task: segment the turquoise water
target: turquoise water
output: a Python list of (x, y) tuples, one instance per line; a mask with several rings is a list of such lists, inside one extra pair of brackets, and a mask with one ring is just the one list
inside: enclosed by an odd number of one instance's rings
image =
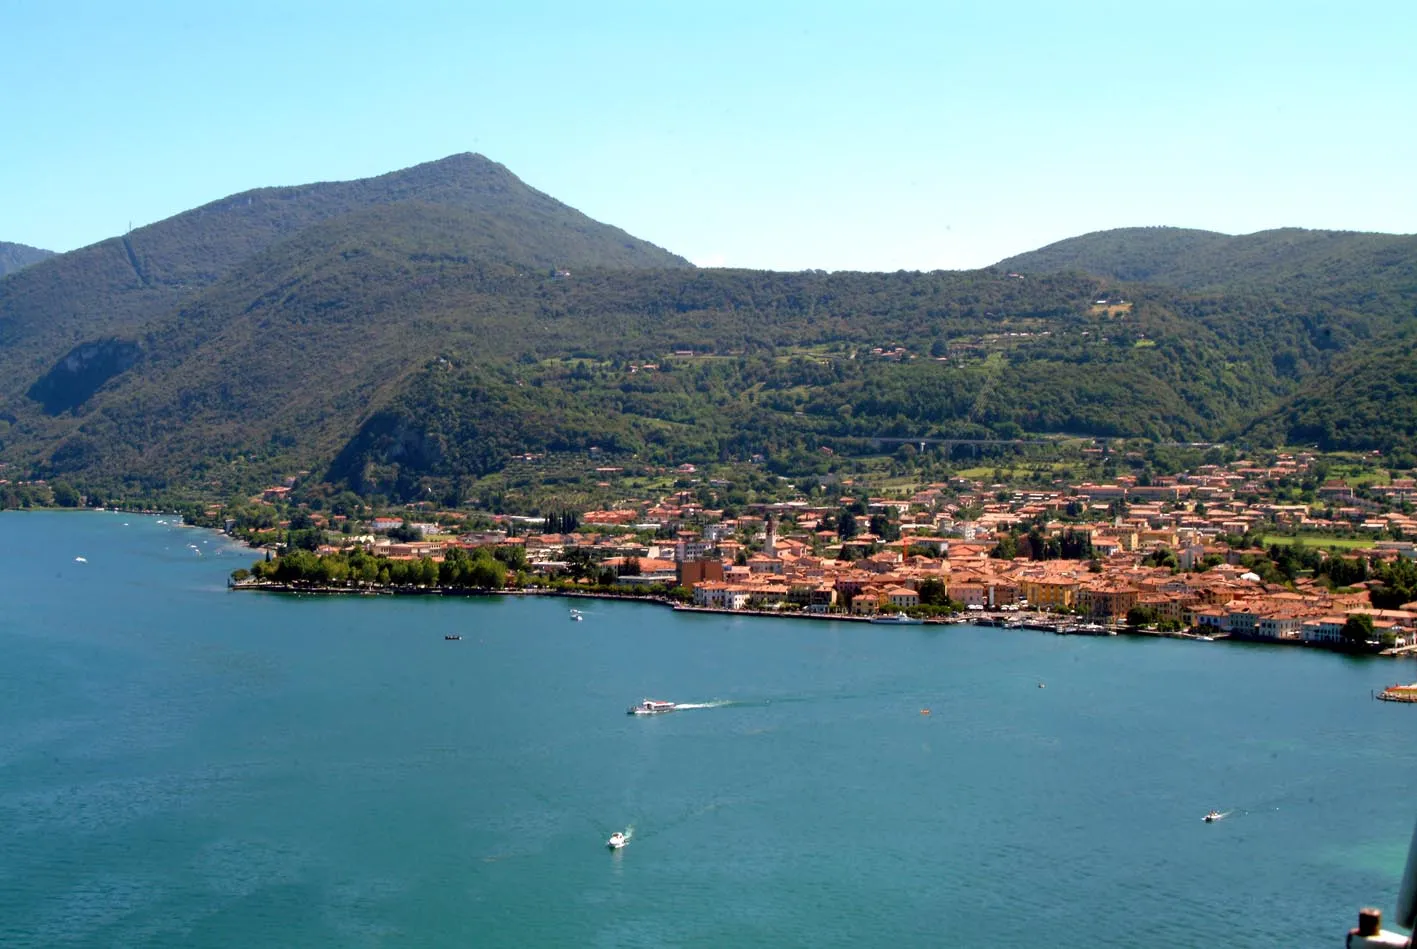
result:
[[(4, 946), (1337, 946), (1362, 904), (1391, 907), (1414, 817), (1417, 708), (1370, 701), (1370, 690), (1417, 675), (1417, 666), (1282, 649), (1170, 641), (1069, 638), (1007, 630), (878, 626), (684, 615), (645, 605), (585, 601), (586, 622), (570, 623), (563, 599), (296, 599), (225, 591), (225, 575), (253, 558), (214, 535), (125, 514), (5, 513), (0, 518), (0, 938)], [(722, 705), (645, 719), (623, 714), (643, 696)], [(611, 854), (604, 838), (632, 825), (631, 845)], [(1198, 820), (1211, 807), (1232, 813), (1214, 826)]]

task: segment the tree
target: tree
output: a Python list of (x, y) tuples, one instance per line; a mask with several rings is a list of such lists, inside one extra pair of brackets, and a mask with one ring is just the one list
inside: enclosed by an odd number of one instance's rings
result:
[(80, 496), (77, 490), (66, 481), (57, 481), (51, 487), (55, 505), (62, 507), (78, 507), (80, 503)]
[(850, 510), (844, 510), (838, 519), (838, 535), (844, 540), (848, 540), (856, 536), (858, 529), (856, 517)]
[(949, 602), (947, 594), (947, 586), (943, 581), (935, 578), (926, 578), (918, 583), (917, 590), (920, 604), (927, 606), (947, 606)]
[(1367, 644), (1374, 639), (1374, 626), (1371, 618), (1368, 614), (1355, 613), (1348, 617), (1340, 631), (1340, 635), (1345, 645), (1354, 649), (1362, 649), (1367, 648)]
[(506, 567), (484, 548), (480, 548), (466, 573), (467, 585), (481, 589), (499, 589), (504, 585), (507, 571)]
[(1018, 555), (1018, 542), (1014, 535), (1010, 533), (1002, 536), (991, 551), (989, 556), (994, 559), (1007, 560), (1014, 560)]
[(1152, 607), (1141, 605), (1134, 605), (1128, 612), (1126, 617), (1128, 625), (1135, 627), (1149, 626), (1157, 621), (1157, 613)]

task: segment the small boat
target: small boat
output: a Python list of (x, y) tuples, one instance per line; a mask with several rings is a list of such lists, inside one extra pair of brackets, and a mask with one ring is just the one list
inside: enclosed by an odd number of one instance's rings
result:
[(671, 702), (646, 699), (637, 705), (632, 706), (627, 710), (630, 715), (650, 715), (671, 712), (677, 708), (676, 704)]
[(74, 558), (74, 562), (79, 563), (87, 563), (86, 558), (81, 556), (77, 556)]
[(1203, 822), (1212, 823), (1220, 820), (1224, 815), (1220, 812), (1212, 810), (1202, 817)]
[(910, 617), (902, 611), (892, 616), (885, 616), (875, 617), (870, 620), (871, 623), (878, 624), (907, 625), (918, 625), (924, 622), (920, 619)]
[(623, 832), (616, 832), (611, 835), (607, 841), (607, 848), (614, 850), (622, 849), (628, 841), (628, 839)]
[(578, 622), (583, 621), (583, 615), (581, 611), (577, 609), (571, 609), (569, 618), (572, 621)]
[(447, 641), (457, 641), (461, 640), (461, 636), (457, 634), (446, 634), (444, 638)]

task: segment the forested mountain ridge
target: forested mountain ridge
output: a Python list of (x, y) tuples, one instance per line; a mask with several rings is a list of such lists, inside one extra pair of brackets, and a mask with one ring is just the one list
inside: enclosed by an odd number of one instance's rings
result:
[(51, 417), (32, 413), (11, 425), (11, 459), (48, 475), (156, 488), (196, 480), (226, 484), (305, 468), (361, 490), (411, 498), (493, 472), (525, 452), (601, 450), (663, 464), (763, 454), (781, 470), (812, 462), (820, 448), (863, 450), (878, 438), (993, 437), (1048, 432), (1186, 440), (1219, 439), (1293, 391), (1297, 379), (1327, 364), (1336, 341), (1354, 338), (1361, 325), (1288, 310), (1267, 296), (1196, 294), (1156, 287), (1126, 286), (1131, 309), (1121, 314), (1093, 304), (1110, 283), (1076, 274), (1019, 278), (1001, 272), (869, 273), (578, 269), (568, 276), (513, 260), (534, 252), (454, 210), (404, 203), (330, 221), (269, 248), (142, 335), (142, 366), (117, 374), (85, 401)]
[(689, 267), (685, 260), (587, 217), (521, 182), (506, 168), (479, 155), (462, 154), (373, 178), (281, 188), (264, 188), (233, 195), (117, 237), (47, 259), (0, 281), (0, 411), (78, 344), (131, 335), (147, 323), (170, 312), (262, 250), (313, 225), (371, 208), (411, 202), (479, 214), (496, 221), (500, 236), (536, 250), (538, 258), (562, 266)]
[[(129, 490), (236, 491), (299, 471), (387, 497), (458, 497), (460, 483), (498, 472), (527, 453), (589, 451), (659, 464), (761, 456), (776, 471), (810, 470), (831, 453), (879, 450), (884, 439), (999, 438), (1055, 433), (1177, 441), (1283, 437), (1332, 422), (1323, 408), (1300, 400), (1338, 372), (1359, 371), (1376, 346), (1413, 324), (1413, 248), (1386, 235), (1271, 237), (1243, 252), (1245, 282), (1179, 281), (1233, 239), (1204, 232), (1116, 232), (1078, 240), (1133, 255), (1096, 276), (1070, 264), (1051, 274), (1010, 262), (983, 271), (891, 274), (701, 270), (528, 190), (507, 171), (475, 155), (353, 184), (360, 198), (283, 188), (283, 196), (221, 201), (173, 220), (160, 242), (116, 241), (103, 266), (56, 269), (56, 258), (0, 282), (0, 460), (25, 473)], [(251, 234), (203, 242), (203, 221), (267, 204)], [(46, 294), (89, 309), (26, 310)], [(1119, 279), (1144, 267), (1148, 281)]]
[(1327, 449), (1371, 450), (1389, 451), (1396, 449), (1417, 450), (1417, 331), (1385, 338), (1358, 349), (1336, 361), (1330, 371), (1305, 382), (1295, 394), (1247, 428), (1246, 435), (1269, 443), (1314, 444)]
[(0, 241), (0, 278), (52, 256), (54, 252), (17, 243)]
[(1417, 285), (1417, 236), (1286, 228), (1235, 236), (1210, 231), (1165, 227), (1115, 229), (1074, 237), (999, 262), (998, 268), (1025, 273), (1082, 272), (1119, 281), (1155, 283), (1195, 290), (1257, 288), (1311, 292), (1326, 287), (1347, 287), (1366, 282), (1376, 288), (1397, 283), (1411, 293)]
[[(1311, 230), (1290, 228), (1237, 236), (1175, 228), (1129, 228), (1082, 235), (1001, 262), (998, 266), (1025, 273), (1077, 271), (1119, 281), (1142, 281), (1216, 295), (1231, 303), (1242, 297), (1281, 301), (1286, 310), (1307, 311), (1309, 320), (1322, 323), (1314, 337), (1336, 358), (1299, 369), (1297, 391), (1282, 404), (1243, 429), (1248, 436), (1275, 442), (1314, 444), (1326, 449), (1387, 449), (1415, 442), (1412, 419), (1417, 418), (1417, 379), (1404, 359), (1413, 354), (1412, 334), (1417, 331), (1417, 236)], [(1278, 358), (1292, 362), (1294, 354), (1282, 349)]]

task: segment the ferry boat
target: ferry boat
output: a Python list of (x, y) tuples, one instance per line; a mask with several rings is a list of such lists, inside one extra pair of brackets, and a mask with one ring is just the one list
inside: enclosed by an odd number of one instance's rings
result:
[(622, 849), (627, 844), (627, 838), (623, 832), (616, 832), (611, 835), (607, 841), (607, 848), (614, 850)]
[(1222, 813), (1212, 810), (1203, 816), (1202, 820), (1208, 823), (1212, 823), (1218, 821), (1223, 817)]
[(646, 699), (637, 705), (632, 706), (627, 710), (630, 715), (650, 715), (671, 712), (677, 708), (676, 704), (671, 702)]
[(920, 619), (910, 617), (902, 611), (892, 616), (880, 616), (872, 618), (870, 622), (876, 624), (905, 625), (918, 625), (924, 622)]

